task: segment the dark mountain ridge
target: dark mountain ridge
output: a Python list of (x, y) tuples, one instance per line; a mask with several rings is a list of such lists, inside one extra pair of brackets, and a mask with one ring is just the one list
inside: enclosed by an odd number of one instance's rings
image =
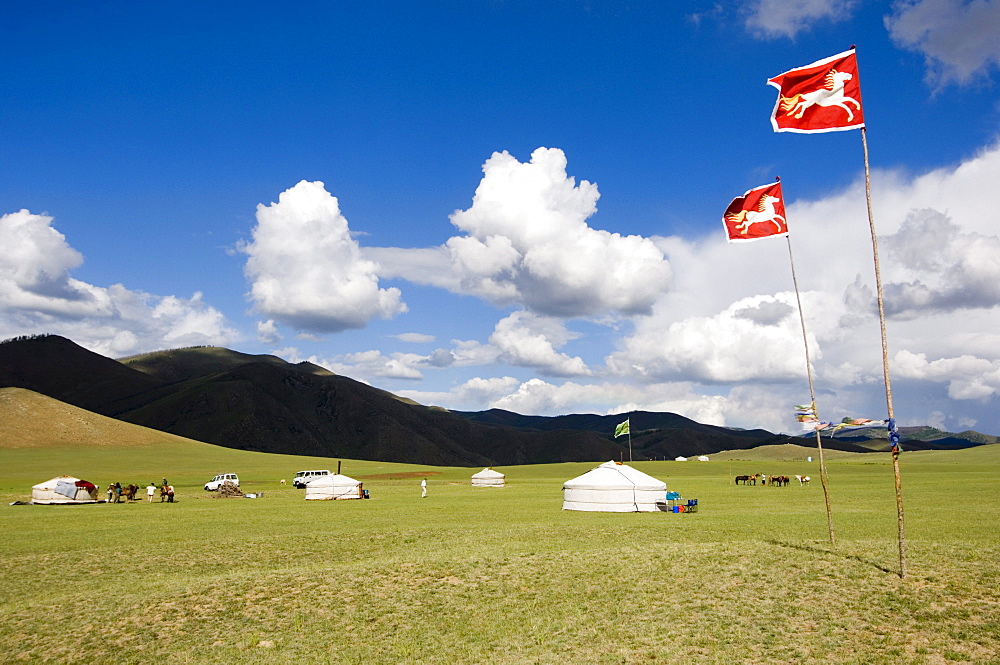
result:
[[(616, 426), (628, 416), (632, 427), (631, 454), (633, 459), (670, 459), (789, 442), (813, 448), (814, 441), (758, 430), (740, 430), (701, 424), (677, 414), (641, 412), (611, 416), (580, 414), (553, 417), (527, 416), (496, 409), (480, 412), (456, 412), (421, 405), (309, 363), (291, 364), (275, 356), (246, 354), (216, 347), (198, 347), (161, 351), (115, 360), (93, 353), (60, 336), (18, 338), (0, 343), (0, 387), (22, 387), (107, 416), (221, 446), (263, 452), (390, 461), (434, 465), (476, 466), (629, 459), (629, 440), (612, 437)], [(871, 439), (824, 439), (824, 446), (856, 452), (872, 452)], [(931, 439), (906, 448), (961, 445), (934, 441), (924, 428), (916, 428)]]
[(594, 432), (580, 430), (543, 432), (471, 422), (442, 409), (423, 406), (308, 363), (290, 364), (273, 356), (254, 356), (206, 346), (133, 356), (121, 362), (95, 354), (59, 336), (21, 338), (0, 343), (0, 387), (22, 387), (107, 416), (225, 447), (276, 453), (379, 460), (422, 464), (471, 466), (610, 459), (622, 458), (622, 446)]

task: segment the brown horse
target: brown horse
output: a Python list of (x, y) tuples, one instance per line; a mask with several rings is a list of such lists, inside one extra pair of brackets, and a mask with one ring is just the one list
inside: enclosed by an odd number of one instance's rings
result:
[(735, 477), (735, 484), (739, 484), (741, 483), (745, 485), (748, 484), (755, 485), (758, 478), (759, 474), (754, 474), (752, 475), (739, 475)]

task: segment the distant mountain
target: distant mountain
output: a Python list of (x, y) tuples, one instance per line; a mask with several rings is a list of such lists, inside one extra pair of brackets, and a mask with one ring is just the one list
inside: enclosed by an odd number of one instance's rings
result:
[[(155, 352), (114, 360), (89, 351), (60, 336), (17, 338), (0, 343), (0, 387), (25, 388), (101, 415), (196, 440), (237, 449), (290, 454), (390, 461), (434, 465), (478, 466), (620, 459), (665, 459), (789, 443), (812, 446), (813, 441), (759, 430), (740, 430), (701, 424), (677, 414), (641, 412), (608, 416), (581, 414), (552, 417), (526, 416), (495, 409), (482, 412), (455, 412), (424, 406), (309, 363), (291, 364), (275, 356), (246, 354), (216, 347), (195, 347)], [(869, 452), (885, 444), (877, 439), (845, 439), (824, 439), (824, 447), (853, 452)], [(946, 437), (930, 437), (907, 448), (963, 445)], [(631, 420), (631, 439), (613, 437), (615, 426), (627, 417)], [(965, 433), (951, 436), (974, 445), (993, 441), (970, 442)]]
[(118, 400), (128, 399), (163, 384), (155, 378), (100, 355), (86, 350), (67, 339), (56, 336), (40, 336), (13, 339), (0, 343), (0, 387), (22, 387), (89, 410), (106, 414)]
[[(190, 347), (181, 349), (160, 351), (132, 356), (119, 359), (120, 363), (154, 377), (166, 383), (175, 383), (211, 374), (228, 371), (249, 363), (261, 362), (284, 368), (290, 366), (287, 361), (272, 355), (254, 355), (242, 353), (219, 347)], [(302, 362), (291, 366), (301, 371), (319, 376), (333, 376), (334, 374), (326, 369), (308, 362)]]
[[(951, 433), (927, 426), (918, 426), (914, 427), (899, 427), (902, 450), (953, 450), (1000, 442), (1000, 437), (984, 434), (970, 430), (960, 433)], [(824, 446), (848, 443), (854, 444), (873, 452), (888, 452), (891, 448), (888, 439), (888, 432), (885, 426), (843, 432), (823, 437)]]
[(102, 415), (205, 442), (244, 450), (441, 465), (477, 466), (617, 459), (625, 454), (622, 445), (591, 431), (576, 430), (541, 432), (471, 422), (442, 409), (422, 406), (308, 363), (294, 365), (272, 356), (253, 356), (207, 346), (130, 357), (122, 362), (103, 357), (58, 336), (13, 339), (0, 344), (0, 387), (23, 387)]
[[(608, 416), (581, 414), (558, 416), (525, 416), (497, 408), (481, 412), (454, 412), (464, 418), (478, 422), (545, 431), (561, 429), (588, 430), (612, 437), (617, 425), (629, 418), (633, 459), (672, 459), (680, 454), (686, 457), (712, 454), (719, 451), (748, 449), (763, 445), (779, 445), (790, 442), (800, 445), (814, 446), (814, 442), (774, 433), (761, 429), (736, 429), (702, 424), (680, 415), (671, 413), (636, 411)], [(833, 441), (827, 447), (848, 452), (871, 452), (869, 448), (847, 441)], [(621, 436), (618, 440), (627, 447), (629, 442)]]

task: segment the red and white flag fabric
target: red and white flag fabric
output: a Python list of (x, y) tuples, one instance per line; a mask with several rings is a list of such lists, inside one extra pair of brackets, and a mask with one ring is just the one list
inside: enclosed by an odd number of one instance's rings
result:
[(748, 190), (743, 196), (735, 198), (730, 204), (723, 215), (723, 222), (729, 242), (741, 242), (776, 236), (786, 236), (788, 232), (780, 181)]
[(864, 128), (864, 122), (856, 52), (852, 49), (799, 68), (793, 69), (768, 80), (768, 84), (778, 88), (779, 94), (770, 120), (775, 132), (817, 133)]

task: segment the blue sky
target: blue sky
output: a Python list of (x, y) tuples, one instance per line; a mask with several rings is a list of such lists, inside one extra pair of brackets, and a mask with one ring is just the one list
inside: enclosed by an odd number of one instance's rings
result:
[(872, 167), (873, 201), (885, 289), (895, 412), (900, 422), (1000, 434), (1000, 241), (993, 193), (1000, 178), (1000, 3), (994, 0), (666, 2), (434, 0), (420, 3), (260, 3), (37, 2), (8, 8), (2, 30), (5, 102), (0, 117), (0, 337), (53, 332), (113, 358), (159, 349), (206, 344), (312, 362), (424, 403), (465, 410), (499, 407), (530, 414), (662, 410), (714, 424), (795, 431), (792, 405), (809, 400), (803, 348), (785, 240), (726, 244), (720, 217), (733, 196), (781, 176), (822, 419), (886, 417), (860, 131), (802, 135), (773, 132), (768, 118), (776, 98), (767, 78), (856, 46)]

